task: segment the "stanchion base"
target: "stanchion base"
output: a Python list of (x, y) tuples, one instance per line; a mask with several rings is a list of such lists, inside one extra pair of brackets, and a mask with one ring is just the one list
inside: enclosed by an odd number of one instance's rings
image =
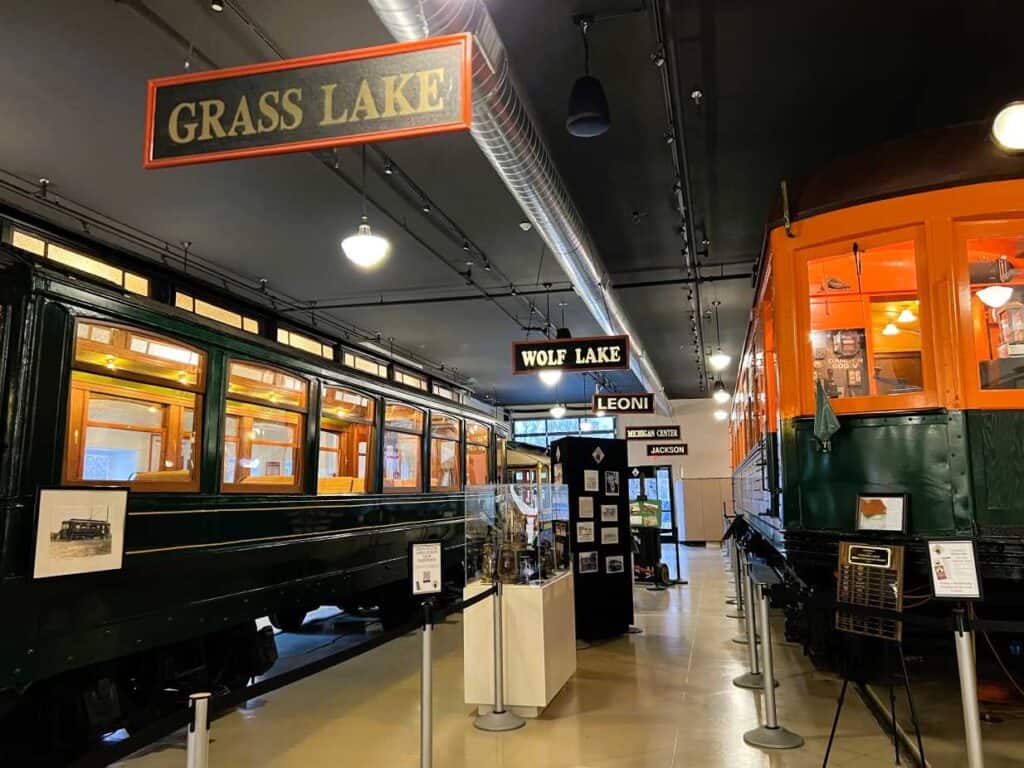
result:
[(725, 604), (730, 605), (735, 605), (737, 602), (736, 598), (727, 596), (726, 601), (725, 599)]
[(738, 610), (732, 611), (726, 614), (726, 618), (735, 619), (745, 619), (745, 612)]
[(749, 745), (766, 749), (791, 749), (800, 747), (804, 745), (804, 738), (780, 726), (773, 728), (763, 726), (747, 732), (743, 735), (744, 742)]
[(740, 634), (732, 638), (732, 642), (738, 644), (745, 645), (749, 644), (748, 637), (744, 634)]
[[(764, 690), (764, 678), (762, 673), (748, 673), (739, 676), (732, 681), (734, 686), (745, 689), (752, 690)], [(775, 680), (775, 687), (779, 687), (779, 682)]]
[(510, 711), (507, 710), (503, 712), (491, 712), (487, 714), (477, 716), (474, 720), (474, 725), (477, 729), (490, 732), (499, 732), (515, 730), (521, 728), (526, 724), (526, 720)]

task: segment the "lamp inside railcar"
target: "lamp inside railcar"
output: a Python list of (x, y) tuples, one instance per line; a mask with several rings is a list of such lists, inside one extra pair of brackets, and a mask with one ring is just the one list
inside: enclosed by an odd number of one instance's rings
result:
[[(965, 239), (971, 291), (971, 313), (979, 381), (981, 389), (1014, 389), (1024, 387), (1024, 281), (1024, 232), (1014, 233), (1006, 230), (1020, 227), (1009, 222), (980, 226), (991, 231), (993, 236), (986, 236), (987, 232), (978, 232), (978, 236)], [(996, 236), (1003, 229), (1003, 236)]]

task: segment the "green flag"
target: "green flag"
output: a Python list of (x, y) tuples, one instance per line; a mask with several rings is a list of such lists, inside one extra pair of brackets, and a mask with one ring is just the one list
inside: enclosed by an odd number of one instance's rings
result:
[(818, 379), (816, 383), (816, 401), (813, 431), (821, 446), (821, 451), (827, 453), (831, 451), (831, 437), (840, 429), (840, 424), (831, 404), (822, 380)]

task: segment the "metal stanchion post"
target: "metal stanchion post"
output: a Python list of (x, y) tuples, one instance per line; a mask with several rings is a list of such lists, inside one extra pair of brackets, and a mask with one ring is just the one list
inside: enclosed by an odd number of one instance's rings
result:
[(727, 618), (732, 618), (741, 620), (745, 618), (744, 605), (744, 601), (741, 584), (741, 570), (736, 545), (734, 539), (730, 539), (731, 547), (731, 559), (733, 563), (733, 568), (732, 572), (736, 593), (735, 599), (732, 602), (737, 606), (726, 614)]
[[(753, 614), (751, 597), (752, 591), (750, 580), (749, 565), (747, 561), (745, 552), (741, 552), (738, 556), (738, 569), (741, 592), (744, 596), (744, 601), (747, 607), (744, 613), (744, 618), (748, 624), (754, 621)], [(732, 638), (732, 642), (747, 645), (751, 637), (756, 637), (756, 628), (752, 635), (748, 628), (744, 626), (744, 629)]]
[(738, 561), (742, 571), (741, 586), (744, 591), (746, 607), (745, 617), (746, 641), (748, 648), (748, 654), (749, 672), (742, 674), (733, 680), (733, 684), (741, 688), (756, 690), (764, 689), (764, 677), (761, 671), (756, 642), (757, 632), (757, 624), (753, 596), (753, 586), (745, 559), (741, 557)]
[(428, 600), (423, 603), (424, 614), (423, 619), (421, 663), (421, 701), (420, 710), (421, 714), (420, 733), (420, 762), (421, 768), (431, 768), (432, 764), (432, 636), (433, 628), (432, 603)]
[(190, 716), (187, 734), (186, 753), (186, 768), (208, 768), (209, 748), (209, 702), (212, 694), (207, 691), (190, 695), (189, 700), (189, 712)]
[[(789, 749), (802, 746), (804, 742), (802, 737), (778, 725), (775, 694), (775, 683), (769, 615), (769, 603), (766, 584), (756, 584), (757, 608), (762, 637), (761, 648), (761, 657), (764, 679), (764, 698), (765, 724), (744, 734), (744, 740), (748, 745), (771, 749)], [(752, 611), (754, 606), (752, 602), (748, 602), (748, 610)]]
[(983, 768), (984, 762), (977, 691), (976, 662), (974, 651), (973, 631), (968, 628), (964, 608), (954, 609), (955, 630), (954, 634), (966, 738), (968, 768)]
[(476, 728), (487, 731), (506, 731), (524, 727), (525, 719), (505, 709), (504, 698), (502, 620), (502, 585), (500, 579), (496, 579), (496, 593), (492, 599), (494, 610), (494, 689), (495, 703), (491, 713), (483, 715), (478, 715), (474, 722)]

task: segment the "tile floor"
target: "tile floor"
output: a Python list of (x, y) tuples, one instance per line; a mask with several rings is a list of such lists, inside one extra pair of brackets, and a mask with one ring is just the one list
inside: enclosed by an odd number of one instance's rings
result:
[[(797, 647), (776, 646), (780, 723), (806, 738), (806, 746), (797, 750), (768, 753), (744, 745), (742, 733), (758, 724), (760, 696), (731, 686), (731, 679), (745, 670), (745, 648), (731, 642), (739, 623), (724, 617), (727, 580), (719, 550), (683, 548), (683, 575), (691, 583), (662, 592), (635, 590), (636, 622), (645, 631), (578, 651), (578, 672), (541, 717), (515, 733), (489, 734), (472, 728), (472, 709), (462, 701), (462, 636), (457, 617), (437, 629), (435, 647), (435, 764), (440, 768), (661, 768), (700, 766), (731, 768), (820, 766), (840, 684), (833, 677), (815, 672)], [(213, 723), (210, 768), (306, 768), (324, 765), (408, 767), (418, 766), (419, 638), (411, 635), (269, 695)], [(830, 765), (840, 768), (867, 768), (894, 764), (891, 746), (857, 697), (849, 695)], [(179, 733), (119, 764), (125, 768), (177, 768), (184, 763), (184, 735)], [(952, 756), (952, 762), (931, 762), (935, 768), (965, 764)]]

